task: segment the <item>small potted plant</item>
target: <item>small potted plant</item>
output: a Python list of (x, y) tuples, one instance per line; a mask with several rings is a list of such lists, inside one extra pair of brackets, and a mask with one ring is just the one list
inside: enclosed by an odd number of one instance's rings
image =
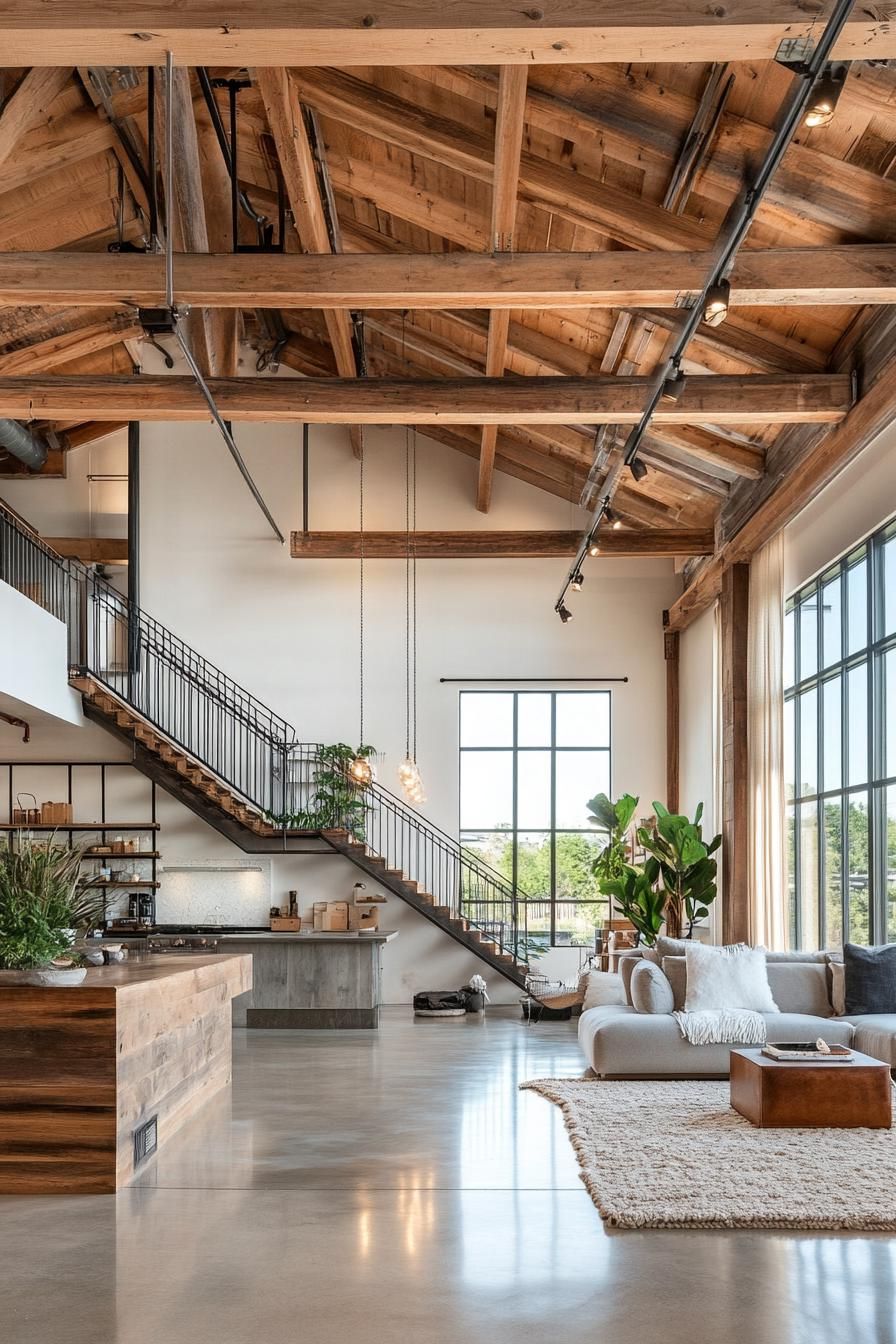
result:
[(85, 979), (86, 967), (83, 958), (72, 950), (78, 931), (94, 924), (103, 912), (103, 897), (87, 887), (80, 873), (82, 851), (57, 845), (52, 838), (39, 842), (25, 832), (19, 832), (14, 847), (0, 852), (0, 969), (15, 972), (18, 983), (52, 986), (78, 985)]

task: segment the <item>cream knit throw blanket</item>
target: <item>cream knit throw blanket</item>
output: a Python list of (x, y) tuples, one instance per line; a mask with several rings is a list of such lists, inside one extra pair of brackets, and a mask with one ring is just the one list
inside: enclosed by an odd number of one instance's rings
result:
[(765, 1045), (767, 1037), (765, 1020), (761, 1014), (752, 1010), (736, 1009), (721, 1009), (723, 1010), (675, 1011), (673, 1015), (685, 1039), (692, 1045), (725, 1044), (752, 1045)]

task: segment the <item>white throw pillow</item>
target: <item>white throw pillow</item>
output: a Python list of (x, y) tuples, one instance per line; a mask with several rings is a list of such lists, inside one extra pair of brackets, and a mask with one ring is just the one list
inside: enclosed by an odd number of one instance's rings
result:
[(685, 953), (687, 973), (685, 1011), (749, 1009), (763, 1013), (779, 1013), (768, 982), (764, 951), (745, 947), (724, 948), (707, 946), (696, 943), (688, 946)]
[(624, 987), (621, 976), (617, 973), (604, 972), (595, 970), (590, 973), (583, 1003), (583, 1012), (595, 1007), (606, 1006), (628, 1006)]

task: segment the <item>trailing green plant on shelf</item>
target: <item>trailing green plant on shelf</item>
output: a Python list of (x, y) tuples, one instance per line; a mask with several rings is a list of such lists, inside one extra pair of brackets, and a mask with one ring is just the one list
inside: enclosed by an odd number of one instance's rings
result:
[[(685, 815), (672, 813), (658, 801), (653, 804), (654, 816), (637, 827), (633, 839), (629, 830), (640, 799), (625, 793), (615, 804), (603, 793), (588, 802), (592, 822), (607, 831), (608, 840), (591, 867), (601, 894), (609, 898), (616, 910), (633, 924), (639, 940), (652, 947), (663, 928), (669, 937), (692, 937), (695, 924), (706, 917), (717, 894), (715, 853), (721, 842), (720, 834), (707, 843), (702, 834), (703, 803), (699, 804), (693, 822)], [(633, 861), (637, 848), (646, 855), (641, 864)]]
[(47, 966), (60, 958), (71, 958), (70, 948), (78, 932), (94, 925), (103, 915), (104, 903), (102, 896), (87, 888), (79, 870), (84, 850), (57, 845), (52, 838), (36, 841), (26, 832), (18, 832), (13, 847), (0, 851), (0, 968), (8, 970), (30, 970)]
[(364, 839), (367, 815), (371, 807), (365, 797), (367, 783), (358, 780), (352, 773), (352, 764), (360, 760), (371, 764), (376, 755), (376, 749), (369, 745), (362, 745), (355, 749), (344, 743), (337, 743), (321, 747), (315, 755), (312, 791), (305, 809), (266, 814), (274, 824), (291, 829), (305, 830), (346, 829), (356, 838)]

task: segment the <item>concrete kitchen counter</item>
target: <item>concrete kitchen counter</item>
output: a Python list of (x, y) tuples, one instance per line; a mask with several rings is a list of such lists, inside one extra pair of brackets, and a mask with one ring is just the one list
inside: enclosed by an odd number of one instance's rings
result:
[(399, 935), (385, 930), (370, 933), (272, 933), (264, 931), (218, 935), (219, 946), (228, 953), (247, 952), (253, 956), (253, 988), (233, 1000), (233, 1026), (251, 1028), (377, 1028), (381, 995), (382, 948)]

